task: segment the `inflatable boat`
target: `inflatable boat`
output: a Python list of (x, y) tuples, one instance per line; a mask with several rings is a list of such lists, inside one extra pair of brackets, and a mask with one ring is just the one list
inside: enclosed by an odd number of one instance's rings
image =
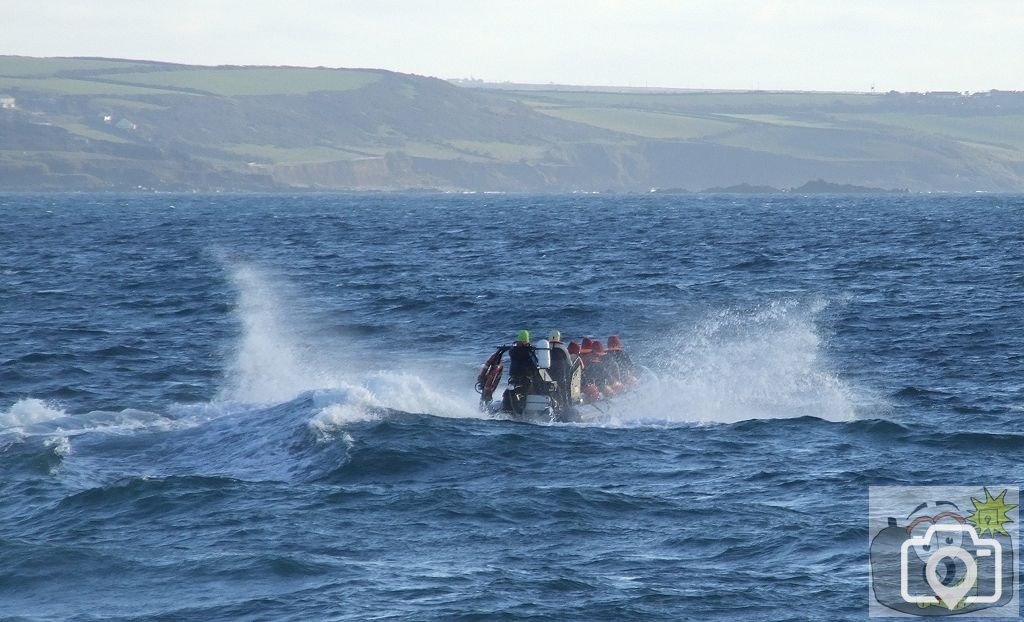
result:
[[(574, 343), (568, 347), (542, 339), (534, 343), (517, 342), (512, 345), (499, 346), (484, 364), (479, 372), (475, 388), (480, 395), (480, 409), (485, 412), (504, 415), (514, 419), (541, 422), (571, 422), (585, 420), (587, 416), (604, 413), (608, 398), (628, 390), (636, 382), (631, 361), (628, 367), (612, 361), (581, 357), (579, 347)], [(524, 373), (522, 365), (516, 365), (517, 347), (521, 358), (525, 349), (532, 363)], [(506, 357), (510, 361), (509, 377), (507, 387), (497, 396), (504, 375)], [(596, 354), (603, 356), (604, 352), (599, 342), (594, 341)], [(583, 354), (590, 354), (590, 339), (585, 339)], [(622, 344), (615, 336), (613, 343)]]

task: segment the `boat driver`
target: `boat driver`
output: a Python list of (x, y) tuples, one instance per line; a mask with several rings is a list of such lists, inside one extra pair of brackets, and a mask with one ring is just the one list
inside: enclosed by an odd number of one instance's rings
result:
[(510, 385), (517, 387), (524, 387), (528, 390), (532, 384), (538, 369), (538, 361), (536, 353), (530, 342), (530, 336), (529, 331), (524, 329), (519, 331), (515, 342), (508, 352), (510, 362), (509, 375)]

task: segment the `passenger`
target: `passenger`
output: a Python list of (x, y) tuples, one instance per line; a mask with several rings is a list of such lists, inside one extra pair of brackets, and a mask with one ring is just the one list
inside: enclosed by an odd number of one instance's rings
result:
[(609, 363), (610, 371), (613, 375), (613, 380), (618, 382), (625, 386), (636, 383), (636, 371), (635, 366), (628, 354), (624, 351), (621, 338), (614, 335), (608, 338), (608, 351), (606, 357), (606, 362)]
[(569, 349), (562, 343), (560, 331), (554, 330), (550, 337), (550, 344), (551, 362), (549, 372), (552, 378), (557, 384), (556, 399), (563, 408), (571, 403), (570, 392), (570, 376), (572, 368), (572, 360)]
[(598, 340), (593, 340), (585, 337), (581, 351), (581, 357), (584, 365), (583, 370), (583, 382), (585, 395), (593, 402), (604, 398), (602, 391), (606, 384), (606, 375), (602, 359), (604, 355), (603, 344)]
[[(571, 342), (567, 349), (570, 356), (570, 386), (569, 391), (570, 395), (570, 399), (573, 403), (577, 403), (582, 399), (583, 393), (582, 375), (584, 365), (581, 356), (581, 345), (575, 342)], [(574, 387), (573, 383), (576, 383)]]
[(598, 369), (592, 373), (592, 377), (595, 383), (605, 397), (611, 396), (614, 392), (612, 385), (614, 381), (613, 373), (614, 375), (613, 365), (607, 358), (607, 354), (605, 348), (600, 340), (594, 340), (592, 346), (592, 366), (596, 365)]
[(568, 346), (568, 353), (570, 354), (571, 360), (574, 363), (580, 358), (581, 348), (579, 344), (573, 341)]
[(586, 365), (590, 365), (592, 363), (598, 363), (604, 354), (603, 344), (599, 340), (595, 340), (588, 338), (584, 338), (581, 348), (581, 355)]

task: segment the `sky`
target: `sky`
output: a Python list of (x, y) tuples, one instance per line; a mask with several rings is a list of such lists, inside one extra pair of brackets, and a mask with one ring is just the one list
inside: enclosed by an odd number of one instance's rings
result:
[(447, 78), (475, 78), (495, 82), (712, 89), (836, 90), (841, 91), (1024, 90), (1024, 0), (516, 0), (291, 0), (0, 0), (0, 54), (39, 56), (100, 56), (204, 64), (249, 64), (377, 68)]

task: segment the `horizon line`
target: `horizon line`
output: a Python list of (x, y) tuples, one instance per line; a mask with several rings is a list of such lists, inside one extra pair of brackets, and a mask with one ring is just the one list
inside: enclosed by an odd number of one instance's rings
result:
[(868, 90), (848, 89), (781, 88), (763, 87), (703, 87), (615, 85), (605, 84), (586, 84), (555, 82), (526, 82), (515, 80), (498, 80), (469, 77), (447, 77), (394, 70), (381, 67), (347, 67), (322, 65), (219, 63), (212, 64), (138, 58), (87, 55), (83, 56), (56, 55), (52, 56), (40, 56), (6, 53), (0, 53), (0, 58), (91, 60), (142, 63), (183, 67), (196, 67), (216, 69), (247, 68), (316, 69), (346, 71), (373, 71), (433, 78), (458, 86), (471, 86), (508, 88), (513, 87), (534, 87), (539, 89), (556, 90), (566, 89), (577, 90), (660, 93), (778, 93), (883, 95), (889, 93), (914, 94), (945, 93), (969, 94), (995, 92), (1020, 93), (1024, 90), (1006, 89), (967, 90), (935, 89), (922, 91), (912, 90), (905, 91), (893, 89)]

